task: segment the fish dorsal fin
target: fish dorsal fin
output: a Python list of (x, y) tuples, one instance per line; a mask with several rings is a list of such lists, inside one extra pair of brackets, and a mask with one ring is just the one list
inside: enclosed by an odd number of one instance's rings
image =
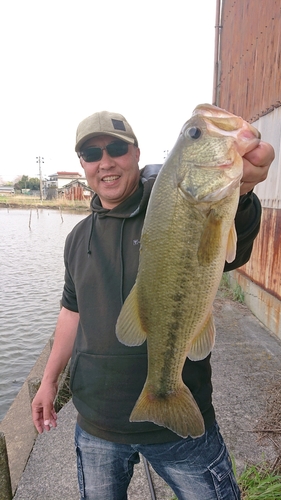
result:
[(229, 263), (233, 262), (235, 258), (236, 254), (237, 240), (237, 235), (235, 225), (233, 221), (233, 224), (230, 230), (228, 238), (227, 247), (226, 258), (225, 260)]
[(134, 285), (130, 293), (124, 303), (117, 321), (116, 328), (116, 335), (119, 341), (124, 344), (130, 346), (137, 346), (143, 344), (145, 341), (147, 336), (145, 331), (144, 331), (140, 320), (137, 297), (136, 289), (136, 285)]
[(191, 347), (187, 353), (188, 358), (193, 361), (198, 361), (206, 358), (213, 348), (215, 341), (215, 326), (212, 313), (211, 312), (204, 326), (200, 332), (191, 343)]
[(213, 261), (217, 254), (220, 248), (221, 236), (221, 231), (222, 223), (221, 218), (217, 218), (214, 211), (212, 209), (207, 218), (202, 234), (199, 244), (197, 254), (199, 264), (203, 266), (209, 265)]

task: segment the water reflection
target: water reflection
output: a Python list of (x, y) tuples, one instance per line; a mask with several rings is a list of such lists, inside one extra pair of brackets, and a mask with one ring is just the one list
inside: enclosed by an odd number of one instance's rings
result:
[(62, 217), (58, 210), (34, 209), (30, 214), (30, 210), (6, 209), (0, 208), (0, 318), (0, 335), (1, 343), (0, 366), (0, 420), (3, 418), (33, 365), (54, 330), (59, 308), (64, 276), (63, 253), (64, 242), (67, 235), (74, 226), (90, 213), (63, 212)]

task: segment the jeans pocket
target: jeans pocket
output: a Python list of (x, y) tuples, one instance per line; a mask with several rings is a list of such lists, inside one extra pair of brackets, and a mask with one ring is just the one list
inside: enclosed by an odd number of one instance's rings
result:
[(240, 500), (241, 498), (240, 491), (236, 480), (233, 472), (231, 460), (225, 445), (223, 445), (221, 449), (220, 453), (216, 459), (210, 464), (208, 468), (211, 474), (215, 489), (219, 500)]
[(79, 490), (81, 498), (85, 498), (85, 488), (84, 475), (82, 461), (81, 456), (81, 452), (79, 446), (76, 446), (77, 467), (77, 473)]

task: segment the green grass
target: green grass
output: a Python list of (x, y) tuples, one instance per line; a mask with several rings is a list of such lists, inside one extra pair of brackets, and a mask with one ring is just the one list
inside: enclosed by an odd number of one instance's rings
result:
[(238, 479), (238, 483), (242, 492), (242, 500), (276, 500), (281, 499), (281, 476), (280, 472), (272, 470), (268, 464), (262, 464), (249, 466), (246, 468)]
[(233, 290), (233, 296), (234, 300), (240, 302), (240, 303), (244, 303), (245, 299), (244, 293), (240, 285), (238, 284), (236, 284)]
[(228, 272), (224, 272), (222, 276), (219, 288), (219, 294), (232, 299), (241, 303), (244, 303), (245, 299), (244, 293), (241, 287), (238, 283), (236, 284), (235, 284), (234, 288), (231, 287), (230, 276)]

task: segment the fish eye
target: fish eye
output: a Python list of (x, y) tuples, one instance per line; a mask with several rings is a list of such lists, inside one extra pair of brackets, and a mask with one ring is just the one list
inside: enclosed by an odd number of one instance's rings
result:
[(191, 127), (188, 131), (188, 136), (189, 134), (190, 138), (194, 139), (198, 139), (201, 135), (201, 133), (202, 133), (200, 128), (196, 127)]

